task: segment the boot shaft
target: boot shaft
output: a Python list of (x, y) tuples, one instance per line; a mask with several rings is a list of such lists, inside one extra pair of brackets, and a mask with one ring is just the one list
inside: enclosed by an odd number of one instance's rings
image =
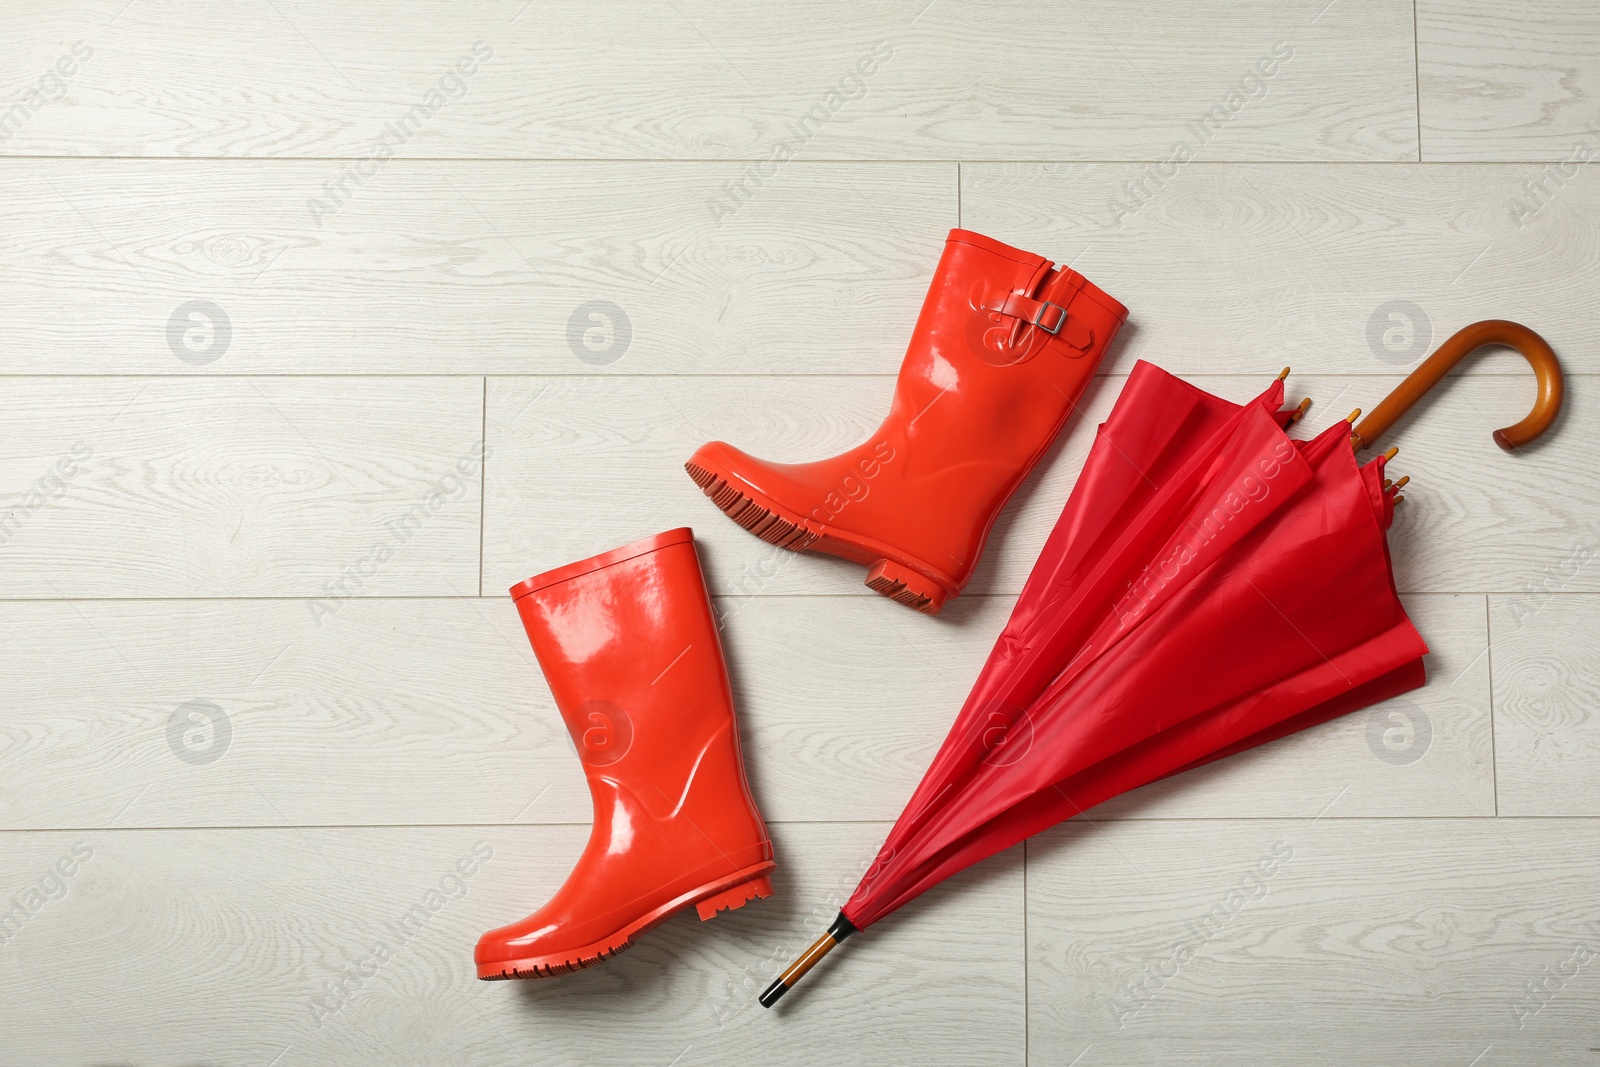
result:
[[(1075, 271), (974, 232), (954, 228), (949, 235), (898, 375), (893, 411), (884, 428), (902, 426), (913, 441), (918, 433), (947, 437), (955, 433), (967, 458), (1000, 462), (1029, 462), (1059, 429), (1127, 315), (1127, 309)], [(964, 401), (942, 410), (949, 399)]]
[(715, 619), (690, 529), (681, 528), (534, 577), (512, 588), (512, 595), (555, 702), (594, 790), (627, 789), (649, 810), (661, 814), (678, 806), (693, 775), (714, 767), (743, 779), (729, 682)]
[(1126, 308), (1076, 272), (971, 231), (952, 230), (922, 309), (899, 374), (890, 413), (869, 441), (841, 457), (850, 481), (869, 488), (857, 504), (811, 510), (810, 518), (829, 522), (835, 529), (900, 545), (957, 590), (967, 582), (1000, 510), (1062, 428), (1127, 314)]

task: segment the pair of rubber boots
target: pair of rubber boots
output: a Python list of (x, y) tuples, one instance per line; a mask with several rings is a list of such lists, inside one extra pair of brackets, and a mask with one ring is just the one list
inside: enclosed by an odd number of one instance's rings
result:
[[(590, 839), (575, 868), (551, 900), (522, 922), (484, 934), (475, 952), (479, 978), (545, 977), (591, 966), (627, 947), (640, 934), (692, 903), (702, 920), (772, 893), (773, 848), (746, 781), (718, 628), (689, 529), (677, 529), (532, 578), (511, 590), (544, 674), (583, 763), (595, 811)], [(719, 441), (702, 446), (685, 467), (716, 505), (749, 531), (787, 549), (834, 554), (866, 566), (868, 587), (931, 615), (967, 584), (998, 512), (1059, 432), (1127, 311), (1076, 272), (971, 231), (951, 231), (900, 371), (889, 415), (866, 443), (831, 459), (794, 465), (763, 462)]]

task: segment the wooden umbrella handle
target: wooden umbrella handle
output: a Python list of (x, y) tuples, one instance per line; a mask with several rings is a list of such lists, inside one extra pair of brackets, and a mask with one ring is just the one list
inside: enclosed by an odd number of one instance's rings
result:
[(1501, 345), (1514, 349), (1530, 363), (1536, 375), (1538, 390), (1535, 404), (1530, 414), (1515, 425), (1494, 431), (1493, 438), (1502, 449), (1515, 450), (1545, 433), (1560, 411), (1564, 393), (1564, 379), (1560, 364), (1549, 344), (1541, 336), (1526, 326), (1506, 320), (1484, 320), (1467, 326), (1450, 337), (1354, 428), (1353, 444), (1357, 450), (1368, 447), (1467, 355), (1486, 345)]

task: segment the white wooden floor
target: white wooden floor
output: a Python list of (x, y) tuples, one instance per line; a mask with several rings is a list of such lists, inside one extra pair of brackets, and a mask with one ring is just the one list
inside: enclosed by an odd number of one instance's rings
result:
[[(922, 0), (739, 5), (693, 0), (247, 0), (9, 0), (0, 16), (0, 442), (0, 914), (0, 1065), (1080, 1064), (1600, 1065), (1600, 403), (1600, 11), (1591, 0)], [(1072, 263), (1133, 309), (1086, 402), (1097, 420), (1138, 357), (1241, 399), (1287, 362), (1318, 427), (1382, 396), (1434, 343), (1476, 318), (1515, 317), (1545, 333), (1569, 368), (1569, 410), (1548, 439), (1512, 457), (1488, 439), (1533, 397), (1525, 367), (1505, 352), (1482, 358), (1392, 436), (1413, 482), (1391, 537), (1399, 584), (1433, 651), (1425, 690), (1123, 799), (964, 874), (845, 947), (778, 1012), (753, 1006), (753, 993), (827, 922), (916, 783), (1006, 615), (1087, 450), (1087, 423), (1074, 423), (1007, 509), (969, 592), (932, 620), (866, 592), (859, 568), (771, 550), (716, 513), (679, 468), (696, 444), (720, 436), (769, 458), (814, 458), (859, 440), (878, 420), (945, 231), (957, 223)], [(569, 870), (589, 819), (582, 779), (504, 589), (532, 572), (686, 522), (695, 526), (725, 625), (752, 778), (780, 849), (779, 895), (704, 925), (682, 915), (604, 967), (550, 982), (481, 984), (471, 976), (475, 937), (536, 907)], [(393, 923), (432, 891), (444, 901), (414, 936), (396, 938)], [(428, 520), (402, 539), (390, 521), (432, 496)], [(797, 155), (760, 179), (780, 141)]]

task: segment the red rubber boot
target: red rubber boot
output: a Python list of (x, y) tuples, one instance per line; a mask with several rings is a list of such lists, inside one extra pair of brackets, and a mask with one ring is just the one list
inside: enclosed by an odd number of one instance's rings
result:
[(746, 782), (722, 650), (690, 529), (680, 528), (534, 577), (511, 590), (546, 679), (583, 762), (595, 816), (587, 846), (565, 883), (543, 907), (522, 921), (484, 934), (475, 950), (480, 979), (547, 977), (592, 966), (628, 947), (638, 935), (692, 904), (703, 920), (772, 892), (773, 849)]
[(971, 231), (952, 229), (901, 367), (890, 412), (870, 440), (834, 458), (799, 464), (767, 463), (719, 441), (697, 450), (685, 469), (715, 504), (746, 529), (783, 548), (834, 554), (869, 567), (866, 584), (883, 595), (933, 615), (967, 583), (998, 512), (1060, 430), (1101, 357), (1128, 314), (1125, 307), (1074, 271)]

